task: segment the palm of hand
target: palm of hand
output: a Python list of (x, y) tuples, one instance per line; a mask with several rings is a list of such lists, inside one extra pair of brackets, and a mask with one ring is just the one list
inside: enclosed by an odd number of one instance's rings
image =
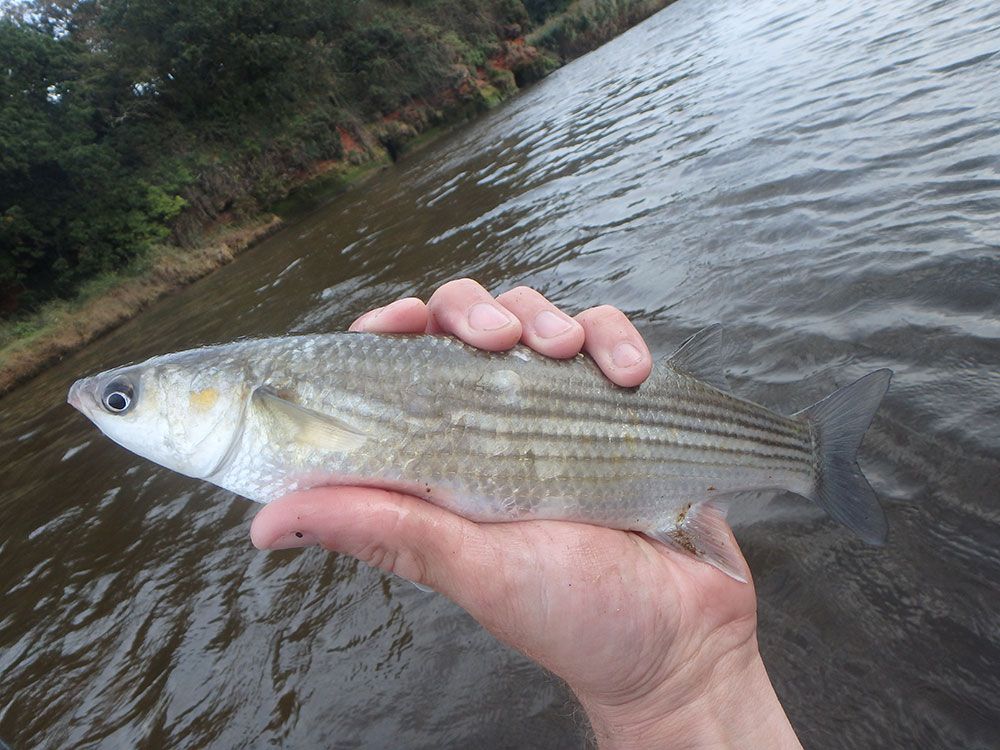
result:
[(690, 663), (695, 652), (708, 648), (724, 652), (742, 645), (755, 634), (756, 604), (753, 586), (737, 582), (708, 565), (670, 551), (638, 534), (575, 523), (541, 521), (479, 526), (484, 538), (475, 545), (480, 551), (482, 573), (494, 579), (477, 588), (475, 580), (466, 581), (454, 592), (460, 603), (499, 638), (523, 652), (581, 690), (611, 701), (635, 699)]

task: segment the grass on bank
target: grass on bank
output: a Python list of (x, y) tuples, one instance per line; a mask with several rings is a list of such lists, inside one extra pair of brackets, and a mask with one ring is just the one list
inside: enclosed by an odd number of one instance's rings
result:
[[(160, 298), (208, 274), (233, 260), (235, 256), (278, 228), (286, 221), (305, 214), (372, 176), (389, 162), (388, 154), (377, 150), (358, 163), (325, 162), (301, 178), (302, 184), (272, 206), (270, 211), (253, 219), (208, 230), (194, 247), (182, 247), (172, 244), (157, 244), (117, 272), (102, 274), (83, 283), (72, 298), (51, 300), (28, 316), (13, 320), (0, 320), (0, 396), (48, 364), (120, 325)], [(408, 146), (408, 151), (421, 147), (448, 129), (438, 126)]]
[(670, 4), (671, 0), (574, 0), (563, 12), (549, 18), (535, 30), (526, 35), (526, 43), (557, 54), (564, 62), (593, 49)]
[(194, 281), (231, 261), (237, 254), (281, 225), (281, 220), (272, 214), (257, 222), (221, 228), (209, 236), (205, 244), (195, 249), (183, 249), (169, 245), (158, 245), (118, 273), (108, 273), (85, 282), (72, 300), (51, 300), (25, 320), (0, 322), (0, 394), (5, 393), (27, 376), (124, 322), (164, 295)]

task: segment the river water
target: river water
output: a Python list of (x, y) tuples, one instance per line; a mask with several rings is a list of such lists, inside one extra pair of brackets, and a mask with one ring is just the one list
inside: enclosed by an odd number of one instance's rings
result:
[(993, 0), (935, 3), (899, 0), (818, 3), (682, 0), (504, 105), (267, 240), (224, 269), (167, 300), (0, 401), (0, 738), (17, 748), (122, 747), (579, 747), (585, 734), (578, 712), (556, 680), (496, 643), (449, 601), (320, 550), (257, 553), (247, 539), (254, 506), (224, 491), (168, 472), (115, 447), (63, 401), (68, 384), (82, 374), (167, 351), (244, 336), (341, 329), (360, 311), (402, 295), (425, 295), (446, 278), (469, 274), (495, 290), (531, 283), (570, 310), (610, 302), (632, 315), (656, 352), (664, 353), (705, 323), (723, 321), (739, 343), (728, 369), (736, 393), (790, 413), (878, 366), (895, 370), (893, 385), (862, 448), (861, 464), (886, 505), (892, 531), (889, 546), (869, 549), (812, 507), (784, 498), (759, 503), (734, 524), (759, 585), (761, 648), (780, 695), (807, 748), (998, 747), (1000, 740), (1000, 8)]

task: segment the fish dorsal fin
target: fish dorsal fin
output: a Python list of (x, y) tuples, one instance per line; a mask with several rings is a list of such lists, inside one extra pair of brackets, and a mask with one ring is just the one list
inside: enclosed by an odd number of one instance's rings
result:
[(254, 403), (267, 417), (289, 440), (325, 450), (340, 452), (353, 450), (365, 442), (369, 435), (337, 418), (291, 402), (266, 387), (258, 387), (253, 392), (252, 398)]
[(671, 355), (666, 359), (666, 363), (675, 369), (680, 370), (722, 391), (729, 392), (729, 386), (723, 370), (723, 327), (719, 324), (713, 324), (693, 334)]

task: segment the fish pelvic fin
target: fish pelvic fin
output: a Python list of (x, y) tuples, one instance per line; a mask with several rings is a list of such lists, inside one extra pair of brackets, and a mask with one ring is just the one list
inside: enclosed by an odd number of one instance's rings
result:
[(878, 369), (792, 416), (812, 424), (815, 450), (816, 480), (812, 493), (808, 496), (832, 517), (853, 531), (865, 541), (875, 545), (883, 544), (887, 538), (888, 526), (885, 514), (874, 492), (857, 463), (858, 449), (888, 388), (893, 372), (888, 369)]
[(725, 520), (725, 506), (715, 501), (703, 501), (689, 506), (678, 515), (676, 525), (646, 534), (672, 549), (712, 565), (740, 583), (748, 583), (748, 568)]

